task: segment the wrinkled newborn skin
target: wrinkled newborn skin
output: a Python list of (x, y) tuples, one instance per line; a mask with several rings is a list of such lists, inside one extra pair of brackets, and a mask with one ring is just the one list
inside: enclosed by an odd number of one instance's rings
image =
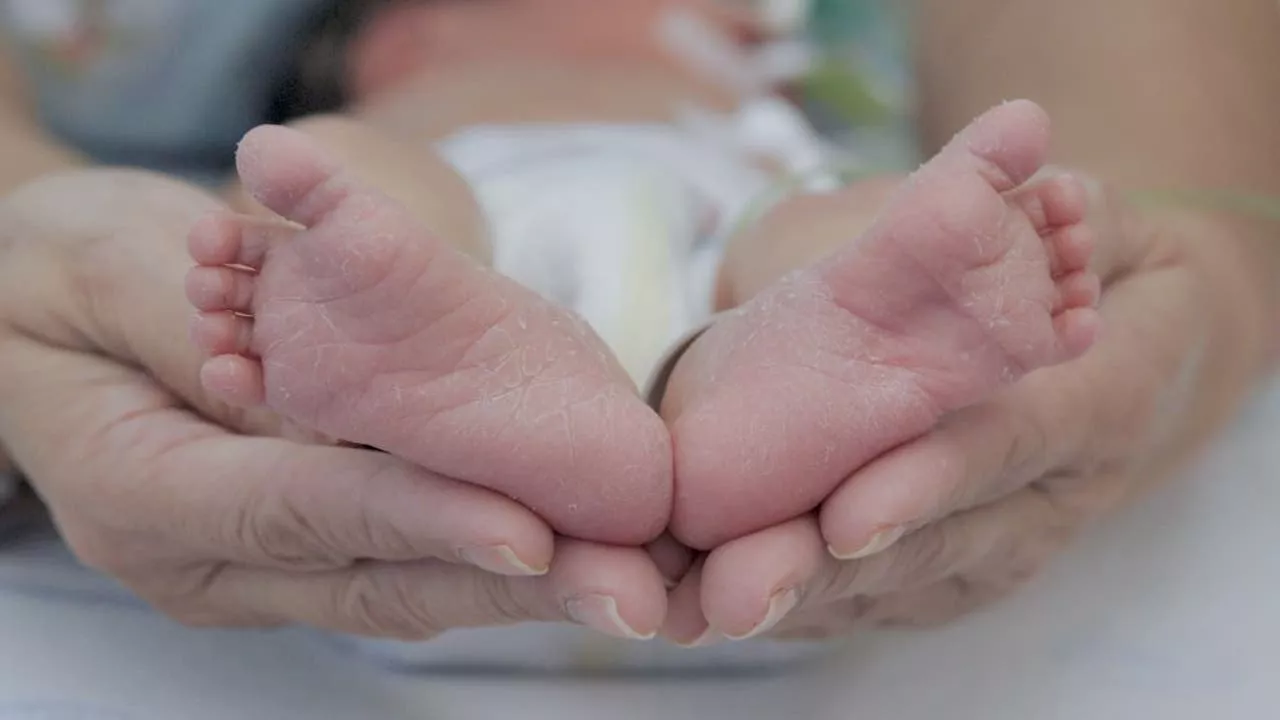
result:
[[(769, 287), (710, 328), (683, 357), (673, 373), (662, 410), (672, 432), (676, 466), (676, 494), (672, 532), (693, 548), (707, 549), (813, 510), (843, 481), (876, 456), (928, 431), (943, 415), (979, 401), (1032, 370), (1076, 358), (1093, 344), (1101, 320), (1095, 310), (1101, 283), (1088, 269), (1093, 235), (1084, 221), (1086, 199), (1083, 185), (1070, 175), (1028, 184), (1045, 163), (1050, 123), (1040, 108), (1026, 101), (997, 107), (973, 123), (901, 187), (871, 229), (817, 263)], [(806, 203), (857, 204), (838, 192)]]
[[(358, 122), (321, 117), (297, 123), (320, 145), (278, 128), (261, 128), (246, 139), (239, 152), (240, 187), (232, 190), (233, 205), (258, 219), (227, 214), (206, 221), (191, 234), (192, 255), (199, 265), (188, 280), (189, 297), (200, 312), (193, 334), (210, 357), (202, 375), (207, 391), (236, 407), (265, 404), (291, 421), (299, 435), (384, 449), (438, 473), (491, 488), (522, 501), (565, 535), (608, 543), (639, 544), (656, 537), (669, 522), (673, 489), (669, 432), (598, 337), (577, 318), (481, 266), (490, 260), (485, 225), (465, 182), (424, 148), (466, 126), (505, 122), (663, 122), (690, 102), (728, 110), (731, 95), (693, 76), (665, 53), (648, 29), (669, 5), (688, 6), (735, 35), (744, 28), (743, 15), (702, 0), (617, 0), (605, 10), (588, 0), (507, 0), (501, 3), (400, 3), (379, 7), (348, 48), (348, 90)], [(283, 219), (303, 221), (304, 232), (281, 228)]]
[(584, 321), (481, 265), (430, 230), (400, 204), (351, 175), (308, 136), (291, 129), (266, 126), (249, 134), (239, 148), (239, 174), (250, 195), (266, 208), (303, 227), (227, 213), (210, 218), (194, 229), (189, 244), (199, 266), (188, 277), (188, 296), (201, 312), (193, 333), (210, 357), (201, 374), (206, 388), (228, 402), (242, 407), (263, 403), (306, 430), (391, 452), (438, 474), (495, 489), (529, 506), (561, 533), (588, 540), (633, 545), (653, 540), (668, 523), (672, 490), (669, 436), (659, 416), (641, 401), (629, 377)]
[[(1049, 122), (1036, 105), (1015, 102), (986, 114), (904, 184), (871, 230), (817, 263), (776, 283), (714, 325), (678, 362), (662, 410), (671, 431), (640, 401), (626, 374), (583, 321), (480, 265), (434, 233), (400, 204), (353, 176), (305, 135), (283, 128), (257, 129), (242, 143), (238, 169), (254, 199), (294, 225), (233, 215), (211, 218), (192, 232), (191, 250), (199, 265), (188, 280), (189, 297), (201, 311), (195, 336), (210, 356), (202, 375), (208, 390), (242, 407), (263, 402), (304, 429), (393, 452), (434, 472), (498, 490), (527, 504), (565, 535), (611, 543), (638, 544), (654, 538), (669, 523), (680, 541), (705, 549), (813, 509), (844, 479), (875, 456), (928, 430), (943, 414), (980, 400), (1029, 371), (1075, 357), (1089, 347), (1096, 335), (1098, 279), (1087, 271), (1092, 237), (1083, 222), (1084, 190), (1070, 177), (1027, 184), (1045, 162)], [(845, 203), (838, 192), (821, 201)]]

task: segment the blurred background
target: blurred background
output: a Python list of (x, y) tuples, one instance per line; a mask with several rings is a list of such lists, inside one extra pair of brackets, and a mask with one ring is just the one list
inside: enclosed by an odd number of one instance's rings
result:
[[(262, 122), (279, 122), (342, 105), (340, 82), (345, 46), (365, 17), (384, 4), (505, 4), (500, 0), (5, 0), (0, 3), (3, 23), (32, 82), (45, 124), (104, 163), (142, 164), (164, 171), (213, 176), (227, 167), (234, 144), (246, 130)], [(799, 102), (822, 133), (844, 144), (856, 144), (866, 160), (876, 165), (904, 166), (915, 158), (904, 123), (911, 109), (905, 42), (899, 15), (907, 4), (888, 0), (706, 0), (763, 17), (775, 34), (760, 54), (786, 81), (788, 95)], [(598, 7), (620, 8), (624, 5), (602, 0)]]

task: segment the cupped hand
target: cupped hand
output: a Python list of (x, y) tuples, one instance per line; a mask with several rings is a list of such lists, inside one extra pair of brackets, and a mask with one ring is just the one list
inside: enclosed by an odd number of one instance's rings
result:
[(1248, 362), (1208, 352), (1214, 318), (1208, 298), (1230, 286), (1206, 284), (1217, 271), (1196, 248), (1211, 247), (1226, 255), (1225, 226), (1209, 218), (1182, 214), (1139, 214), (1095, 185), (1091, 218), (1098, 235), (1097, 268), (1104, 277), (1104, 334), (1098, 345), (1081, 360), (1037, 372), (982, 404), (951, 415), (931, 433), (887, 453), (851, 476), (816, 513), (726, 544), (700, 561), (673, 593), (664, 635), (685, 644), (764, 635), (811, 638), (829, 637), (866, 624), (929, 624), (944, 621), (1004, 596), (1033, 577), (1086, 524), (1166, 474), (1168, 468), (1193, 447), (1192, 440), (1227, 414), (1240, 393), (1205, 393), (1210, 376), (1246, 372)]
[(201, 396), (198, 380), (199, 356), (186, 339), (187, 312), (182, 286), (187, 264), (183, 237), (191, 224), (220, 203), (191, 188), (143, 173), (92, 171), (50, 178), (22, 189), (0, 204), (0, 275), (0, 438), (50, 509), (61, 533), (80, 560), (118, 580), (168, 615), (191, 625), (260, 626), (299, 623), (347, 633), (405, 639), (426, 639), (451, 628), (569, 619), (618, 636), (646, 636), (657, 630), (666, 607), (663, 580), (646, 552), (556, 540), (544, 522), (512, 500), (369, 451), (307, 444), (271, 436), (279, 426), (269, 415), (233, 412)]

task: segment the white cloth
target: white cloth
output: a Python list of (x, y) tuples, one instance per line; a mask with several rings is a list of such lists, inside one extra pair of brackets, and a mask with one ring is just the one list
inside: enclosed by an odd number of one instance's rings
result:
[(767, 157), (792, 170), (807, 171), (827, 158), (827, 149), (797, 110), (779, 99), (766, 98), (748, 104), (739, 115), (724, 118), (690, 109), (680, 124), (483, 126), (465, 130), (436, 146), (470, 183), (489, 222), (496, 269), (582, 316), (613, 349), (638, 386), (642, 386), (671, 344), (705, 321), (711, 312), (717, 270), (725, 240), (753, 203), (763, 200), (779, 179), (763, 170), (758, 160)]

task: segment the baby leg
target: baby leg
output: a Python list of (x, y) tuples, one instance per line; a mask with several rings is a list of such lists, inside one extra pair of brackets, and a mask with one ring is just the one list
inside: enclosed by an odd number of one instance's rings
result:
[[(300, 120), (289, 125), (311, 138), (345, 168), (348, 173), (400, 204), (417, 221), (423, 223), (460, 250), (482, 264), (490, 265), (492, 260), (486, 225), (479, 206), (466, 180), (426, 146), (400, 141), (362, 120), (325, 114)], [(253, 199), (238, 178), (223, 191), (229, 205), (241, 213), (267, 218), (277, 217)]]

